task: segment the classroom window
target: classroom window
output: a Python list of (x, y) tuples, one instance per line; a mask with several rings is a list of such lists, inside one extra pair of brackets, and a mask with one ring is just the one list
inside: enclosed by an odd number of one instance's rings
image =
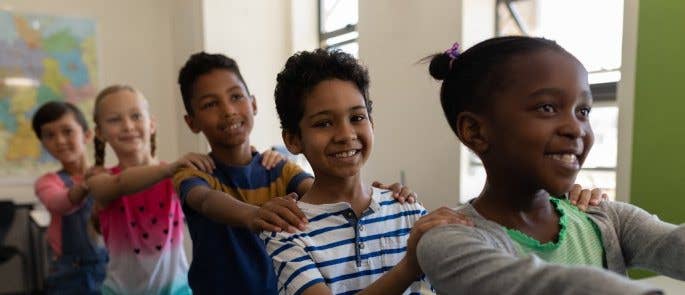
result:
[(339, 49), (352, 55), (358, 58), (358, 33), (357, 29), (358, 15), (358, 0), (319, 0), (319, 31), (320, 47), (328, 49)]
[[(539, 36), (554, 40), (578, 58), (589, 72), (589, 80), (595, 103), (590, 117), (595, 137), (595, 143), (578, 176), (576, 182), (587, 188), (600, 188), (615, 200), (618, 122), (618, 108), (616, 104), (616, 93), (617, 83), (620, 79), (623, 18), (623, 0), (580, 0), (570, 1), (548, 0), (496, 0), (495, 12), (496, 36), (517, 35)], [(468, 151), (462, 159), (466, 164), (462, 168), (461, 201), (465, 202), (479, 194), (485, 181), (486, 175), (481, 162), (472, 152)]]

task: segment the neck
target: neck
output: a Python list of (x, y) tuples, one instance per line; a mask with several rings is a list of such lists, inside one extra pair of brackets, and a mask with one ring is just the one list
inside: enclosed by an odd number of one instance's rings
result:
[(251, 162), (252, 158), (252, 152), (249, 140), (244, 143), (239, 145), (227, 147), (220, 147), (216, 145), (212, 146), (211, 154), (215, 157), (222, 163), (226, 165), (235, 166), (243, 166), (247, 165)]
[(369, 206), (371, 198), (371, 188), (363, 184), (361, 180), (361, 176), (358, 174), (353, 176), (344, 178), (329, 177), (325, 175), (317, 176), (311, 188), (301, 199), (304, 202), (312, 204), (323, 204), (345, 202), (350, 204), (358, 217)]
[(159, 161), (155, 158), (148, 152), (140, 152), (128, 154), (122, 154), (117, 152), (116, 154), (119, 161), (119, 166), (122, 170), (126, 168), (138, 166), (149, 165), (153, 165), (158, 164)]
[(517, 186), (494, 182), (488, 179), (483, 190), (479, 196), (473, 203), (474, 208), (484, 217), (509, 227), (516, 228), (515, 225), (524, 222), (528, 223), (531, 216), (542, 217), (548, 217), (555, 214), (549, 199), (549, 195), (546, 191), (538, 189), (535, 190), (527, 189)]
[(81, 175), (85, 174), (85, 170), (86, 171), (89, 164), (87, 158), (88, 157), (84, 154), (79, 160), (72, 162), (66, 163), (62, 163), (63, 167), (64, 170), (69, 174), (73, 176), (77, 175)]

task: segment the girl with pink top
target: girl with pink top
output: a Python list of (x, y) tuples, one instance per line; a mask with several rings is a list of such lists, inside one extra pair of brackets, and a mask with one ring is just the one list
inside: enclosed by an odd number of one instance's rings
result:
[(51, 214), (51, 221), (46, 235), (50, 246), (50, 268), (45, 287), (48, 294), (98, 294), (105, 275), (105, 267), (107, 260), (107, 254), (103, 247), (97, 243), (96, 233), (88, 222), (92, 211), (93, 199), (87, 198), (88, 190), (83, 181), (84, 176), (94, 173), (94, 168), (88, 169), (88, 162), (86, 154), (86, 144), (93, 137), (84, 116), (77, 107), (67, 102), (53, 101), (42, 105), (33, 116), (32, 125), (34, 131), (45, 149), (62, 164), (62, 169), (57, 172), (46, 173), (35, 182), (35, 191), (37, 196)]
[[(181, 168), (188, 167), (207, 172), (215, 170), (213, 161), (207, 155), (187, 154), (169, 165), (154, 158), (156, 123), (149, 113), (147, 101), (142, 94), (131, 86), (115, 85), (106, 88), (99, 93), (95, 101), (94, 120), (96, 127), (95, 150), (96, 166), (104, 165), (105, 145), (109, 144), (116, 155), (119, 163), (115, 167), (86, 179), (91, 195), (101, 208), (98, 212), (101, 231), (110, 256), (106, 277), (102, 290), (102, 294), (191, 294), (187, 279), (188, 264), (183, 246), (183, 236), (184, 217), (179, 200), (169, 177)], [(272, 167), (283, 158), (271, 151), (262, 164), (267, 168)]]

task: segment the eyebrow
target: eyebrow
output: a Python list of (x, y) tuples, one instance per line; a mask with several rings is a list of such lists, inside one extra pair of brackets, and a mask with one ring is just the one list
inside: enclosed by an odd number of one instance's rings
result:
[[(210, 92), (212, 93), (207, 93), (200, 96), (196, 99), (202, 99), (210, 97), (215, 97), (217, 96), (216, 93)], [(227, 90), (227, 92), (231, 92), (235, 90), (236, 89), (242, 90), (240, 86), (239, 85), (235, 85)]]
[[(308, 118), (312, 118), (321, 115), (325, 115), (332, 114), (333, 112), (329, 110), (324, 110), (308, 116)], [(356, 111), (362, 109), (366, 109), (366, 107), (362, 105), (358, 105), (350, 108), (349, 111)]]
[[(556, 96), (561, 96), (563, 95), (563, 91), (557, 88), (543, 88), (538, 90), (537, 90), (529, 95), (528, 94), (528, 98), (533, 98), (539, 96), (547, 95)], [(593, 99), (590, 91), (589, 90), (585, 90), (581, 93), (580, 97), (589, 99)]]

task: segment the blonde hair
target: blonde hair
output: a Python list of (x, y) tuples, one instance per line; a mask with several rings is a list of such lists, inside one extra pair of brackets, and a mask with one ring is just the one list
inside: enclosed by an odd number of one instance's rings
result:
[[(93, 116), (93, 121), (97, 129), (98, 123), (99, 105), (102, 100), (109, 95), (117, 93), (121, 91), (128, 91), (133, 93), (144, 100), (146, 100), (145, 96), (139, 91), (130, 85), (120, 84), (116, 84), (107, 87), (100, 91), (96, 97), (95, 102)], [(96, 136), (94, 137), (95, 157), (95, 166), (103, 166), (105, 161), (105, 151), (106, 143)], [(150, 147), (151, 155), (154, 156), (156, 149), (156, 133), (152, 133), (150, 137)]]

